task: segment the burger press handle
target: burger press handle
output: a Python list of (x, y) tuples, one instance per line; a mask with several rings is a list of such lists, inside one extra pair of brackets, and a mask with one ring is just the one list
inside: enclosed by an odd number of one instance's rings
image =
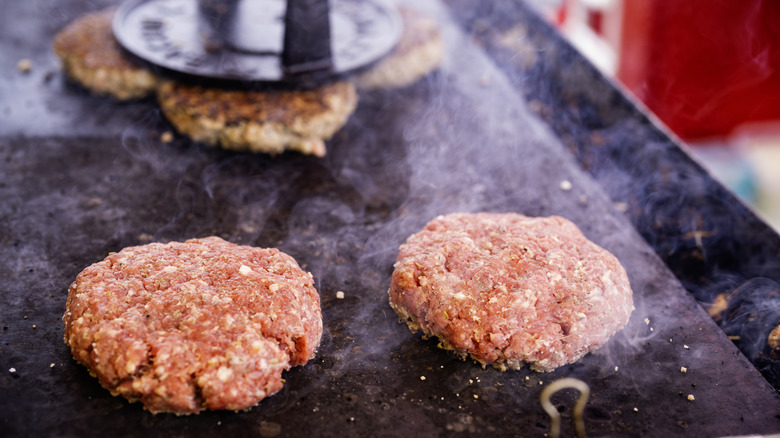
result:
[[(330, 15), (329, 0), (288, 0), (284, 17), (284, 32), (281, 56), (281, 68), (284, 75), (298, 75), (318, 71), (332, 70)], [(240, 0), (199, 0), (199, 18), (203, 26), (202, 38), (207, 51), (218, 52), (226, 48), (241, 50), (235, 40), (237, 36), (235, 22)], [(249, 38), (270, 38), (265, 29), (254, 27)]]
[(314, 71), (332, 69), (330, 19), (328, 0), (288, 0), (285, 16), (285, 25), (282, 64), (285, 74), (294, 75)]

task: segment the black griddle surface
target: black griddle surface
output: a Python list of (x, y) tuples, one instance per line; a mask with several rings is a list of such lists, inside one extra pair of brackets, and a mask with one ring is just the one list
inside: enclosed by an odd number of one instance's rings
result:
[[(328, 155), (322, 159), (291, 154), (271, 157), (209, 149), (180, 137), (165, 145), (158, 137), (169, 128), (151, 101), (120, 104), (91, 96), (63, 81), (49, 47), (55, 32), (76, 15), (101, 6), (91, 2), (51, 2), (43, 15), (31, 3), (13, 2), (0, 20), (2, 121), (0, 137), (0, 377), (0, 436), (402, 436), (499, 435), (544, 436), (550, 424), (536, 397), (547, 382), (562, 377), (580, 377), (593, 391), (585, 415), (589, 436), (719, 436), (779, 431), (777, 393), (724, 335), (606, 194), (541, 120), (528, 110), (525, 99), (477, 45), (450, 20), (447, 8), (435, 3), (430, 9), (441, 17), (448, 47), (446, 67), (424, 81), (401, 91), (362, 93), (358, 112), (328, 145)], [(215, 234), (235, 243), (279, 247), (313, 273), (322, 301), (325, 330), (318, 356), (308, 364), (285, 373), (286, 387), (248, 412), (206, 412), (196, 416), (153, 415), (108, 393), (73, 359), (63, 341), (62, 315), (68, 286), (83, 268), (124, 247), (154, 241), (182, 240)], [(589, 238), (616, 254), (629, 272), (637, 308), (627, 327), (600, 350), (551, 373), (539, 374), (525, 369), (503, 373), (457, 358), (407, 330), (388, 306), (386, 292), (398, 245), (435, 215), (458, 211), (512, 211), (538, 216), (557, 214), (575, 221)], [(564, 415), (563, 432), (571, 434), (570, 413), (576, 394), (570, 390), (554, 397)], [(14, 70), (19, 58), (32, 58), (34, 69), (26, 75)]]

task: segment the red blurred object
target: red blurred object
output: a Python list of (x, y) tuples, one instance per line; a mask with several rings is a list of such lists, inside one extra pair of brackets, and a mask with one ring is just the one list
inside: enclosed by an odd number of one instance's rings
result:
[(596, 34), (601, 35), (603, 34), (603, 27), (604, 15), (602, 11), (596, 10), (589, 10), (587, 16), (587, 24)]
[(739, 125), (754, 122), (780, 121), (780, 0), (689, 0), (681, 1), (647, 0), (624, 0), (621, 44), (617, 77), (674, 131), (685, 140), (727, 136)]

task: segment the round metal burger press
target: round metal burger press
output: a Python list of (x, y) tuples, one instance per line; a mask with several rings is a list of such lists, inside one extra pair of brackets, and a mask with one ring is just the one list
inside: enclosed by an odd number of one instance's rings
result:
[(217, 80), (260, 82), (292, 82), (325, 79), (343, 75), (369, 65), (388, 53), (398, 43), (402, 30), (401, 20), (396, 8), (382, 0), (126, 0), (118, 9), (113, 22), (113, 32), (122, 47), (140, 59), (173, 72)]

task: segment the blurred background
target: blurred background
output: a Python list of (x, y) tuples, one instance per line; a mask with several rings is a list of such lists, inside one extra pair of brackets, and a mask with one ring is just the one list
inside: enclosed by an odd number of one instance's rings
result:
[(562, 32), (564, 36), (601, 70), (640, 101), (686, 145), (688, 151), (718, 179), (738, 195), (775, 229), (780, 231), (780, 2), (772, 0), (688, 0), (676, 2), (661, 0), (527, 0), (546, 18)]

